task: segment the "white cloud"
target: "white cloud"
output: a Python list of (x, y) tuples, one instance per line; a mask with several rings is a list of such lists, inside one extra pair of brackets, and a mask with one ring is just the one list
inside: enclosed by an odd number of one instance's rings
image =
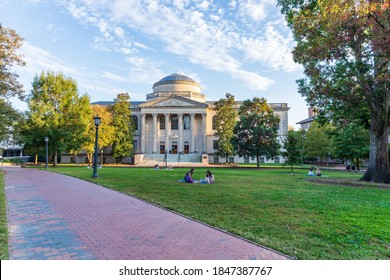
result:
[(109, 72), (105, 71), (103, 71), (101, 75), (102, 75), (102, 77), (110, 79), (121, 82), (128, 82), (127, 77), (123, 77), (119, 75)]
[(71, 66), (67, 65), (65, 62), (51, 54), (51, 53), (45, 50), (35, 46), (25, 41), (21, 49), (21, 53), (23, 53), (26, 62), (26, 66), (21, 69), (33, 75), (39, 74), (43, 71), (49, 71), (62, 72), (66, 75), (72, 75), (80, 73), (80, 69), (76, 69)]
[(293, 38), (289, 37), (285, 38), (278, 32), (272, 23), (268, 23), (265, 31), (264, 38), (242, 38), (242, 44), (243, 50), (247, 59), (253, 61), (258, 61), (276, 70), (280, 70), (281, 69), (287, 72), (295, 71), (300, 69), (300, 66), (294, 62), (292, 57), (291, 50), (294, 43)]
[[(213, 1), (199, 0), (174, 0), (170, 1), (162, 0), (147, 1), (125, 0), (106, 1), (102, 0), (86, 0), (82, 1), (70, 0), (65, 5), (74, 18), (98, 27), (101, 35), (95, 38), (94, 47), (107, 51), (114, 50), (127, 56), (139, 52), (139, 57), (130, 56), (127, 60), (135, 67), (133, 71), (142, 80), (147, 79), (147, 71), (155, 71), (155, 75), (163, 72), (157, 68), (161, 63), (154, 64), (152, 58), (145, 58), (141, 57), (141, 51), (151, 48), (127, 38), (128, 34), (134, 32), (142, 35), (145, 40), (169, 53), (173, 54), (208, 69), (229, 74), (232, 78), (240, 80), (247, 84), (250, 89), (263, 90), (272, 85), (272, 79), (260, 75), (246, 70), (244, 62), (250, 60), (276, 70), (293, 71), (297, 69), (296, 65), (292, 62), (290, 51), (292, 39), (281, 35), (273, 25), (259, 25), (258, 22), (264, 22), (268, 15), (268, 11), (272, 6), (275, 12), (276, 0), (238, 0), (227, 3), (231, 11), (236, 10), (236, 18), (231, 18), (224, 16), (226, 7), (216, 5)], [(238, 18), (244, 18), (243, 23), (250, 27), (243, 31)]]
[[(238, 7), (239, 13), (243, 18), (248, 17), (255, 21), (261, 21), (267, 18), (269, 9), (276, 6), (276, 0), (239, 0)], [(230, 3), (232, 7), (237, 5), (236, 1), (234, 1)]]
[(100, 73), (92, 72), (80, 66), (76, 67), (65, 62), (46, 50), (35, 46), (26, 41), (25, 41), (20, 51), (24, 54), (24, 58), (26, 62), (26, 67), (17, 67), (17, 71), (20, 75), (21, 81), (26, 85), (30, 85), (35, 75), (40, 75), (42, 71), (52, 71), (56, 73), (60, 72), (69, 77), (77, 81), (80, 93), (88, 92), (91, 97), (92, 101), (94, 101), (107, 99), (107, 95), (114, 97), (120, 92), (127, 91), (122, 88), (119, 88), (112, 83), (112, 84), (106, 80), (102, 79), (102, 77), (107, 78), (115, 82), (127, 82), (128, 78), (124, 77), (105, 71)]

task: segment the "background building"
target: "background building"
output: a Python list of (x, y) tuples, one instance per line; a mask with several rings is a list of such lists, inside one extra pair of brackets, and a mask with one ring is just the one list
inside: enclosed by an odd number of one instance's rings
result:
[[(214, 101), (206, 101), (206, 95), (202, 93), (199, 84), (187, 76), (175, 73), (161, 79), (153, 85), (153, 92), (146, 95), (146, 101), (131, 101), (131, 109), (135, 125), (134, 142), (134, 158), (126, 160), (137, 165), (149, 165), (162, 163), (167, 154), (169, 164), (177, 165), (181, 163), (202, 164), (225, 162), (226, 158), (221, 158), (216, 155), (217, 149), (216, 142), (217, 138), (215, 135), (216, 131), (213, 125), (213, 121), (216, 114)], [(287, 103), (270, 103), (275, 113), (280, 117), (279, 132), (279, 140), (282, 144), (282, 137), (288, 133), (288, 108)], [(236, 156), (227, 159), (231, 162), (253, 162), (248, 158), (240, 158)], [(107, 150), (103, 162), (116, 162), (108, 155), (111, 151)], [(110, 105), (114, 102), (101, 101), (92, 103), (94, 105)], [(277, 157), (270, 162), (283, 162), (282, 158)], [(237, 111), (243, 101), (237, 101), (235, 105)], [(65, 156), (61, 162), (70, 161)], [(268, 161), (262, 157), (263, 162)]]

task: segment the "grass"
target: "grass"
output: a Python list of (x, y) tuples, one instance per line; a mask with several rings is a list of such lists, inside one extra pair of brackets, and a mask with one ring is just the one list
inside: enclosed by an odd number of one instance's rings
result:
[[(133, 195), (219, 228), (300, 259), (390, 259), (390, 189), (367, 186), (351, 187), (328, 184), (320, 184), (307, 180), (306, 170), (297, 170), (292, 177), (286, 169), (218, 168), (213, 170), (216, 177), (216, 184), (208, 185), (179, 183), (187, 169), (161, 170), (157, 171), (147, 168), (117, 168), (105, 167), (98, 171), (100, 178), (91, 179), (92, 170), (80, 167), (64, 167), (51, 170), (97, 183), (124, 193)], [(361, 176), (355, 173), (323, 171), (325, 177), (354, 181)], [(196, 179), (204, 177), (206, 169), (197, 168), (194, 176)]]
[(0, 170), (0, 258), (1, 260), (5, 260), (9, 258), (8, 251), (8, 234), (7, 225), (6, 206), (6, 202), (4, 188), (4, 175), (3, 170)]

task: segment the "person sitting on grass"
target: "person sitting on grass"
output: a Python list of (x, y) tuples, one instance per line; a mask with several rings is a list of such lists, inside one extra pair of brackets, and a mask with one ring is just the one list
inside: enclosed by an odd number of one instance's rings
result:
[(185, 174), (184, 181), (187, 183), (194, 183), (194, 181), (192, 177), (193, 173), (194, 173), (194, 169), (193, 168)]
[(314, 171), (313, 170), (315, 169), (311, 168), (310, 169), (308, 173), (308, 176), (314, 176)]
[(207, 170), (206, 173), (206, 178), (202, 180), (202, 184), (211, 184), (215, 182), (215, 179), (213, 173), (211, 173), (211, 172)]
[(321, 176), (321, 171), (318, 167), (316, 171), (316, 176)]

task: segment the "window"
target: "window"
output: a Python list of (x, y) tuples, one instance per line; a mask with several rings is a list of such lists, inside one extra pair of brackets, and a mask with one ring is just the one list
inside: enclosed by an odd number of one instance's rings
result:
[(217, 130), (217, 125), (216, 116), (213, 116), (212, 119), (212, 128), (213, 130)]
[(190, 116), (187, 115), (183, 117), (183, 120), (184, 130), (189, 130), (190, 128)]
[(260, 157), (260, 163), (265, 163), (265, 157)]
[(274, 162), (276, 163), (280, 163), (280, 158), (278, 155), (276, 158), (275, 156)]
[(217, 140), (213, 140), (213, 149), (218, 150), (219, 149), (218, 145), (218, 141)]
[(173, 130), (177, 130), (178, 128), (178, 116), (172, 116), (171, 121), (171, 129)]
[(234, 157), (229, 157), (228, 159), (229, 163), (234, 163)]
[(137, 150), (137, 143), (138, 145), (137, 140), (133, 140), (133, 152), (136, 152)]
[(165, 130), (165, 118), (166, 117), (162, 116), (160, 118), (160, 130)]
[(250, 161), (249, 162), (249, 157), (248, 156), (244, 156), (244, 163), (249, 163)]
[(138, 130), (138, 117), (134, 115), (132, 115), (132, 119), (134, 128), (134, 130)]
[(219, 158), (220, 157), (216, 156), (214, 158), (214, 163), (219, 163)]

